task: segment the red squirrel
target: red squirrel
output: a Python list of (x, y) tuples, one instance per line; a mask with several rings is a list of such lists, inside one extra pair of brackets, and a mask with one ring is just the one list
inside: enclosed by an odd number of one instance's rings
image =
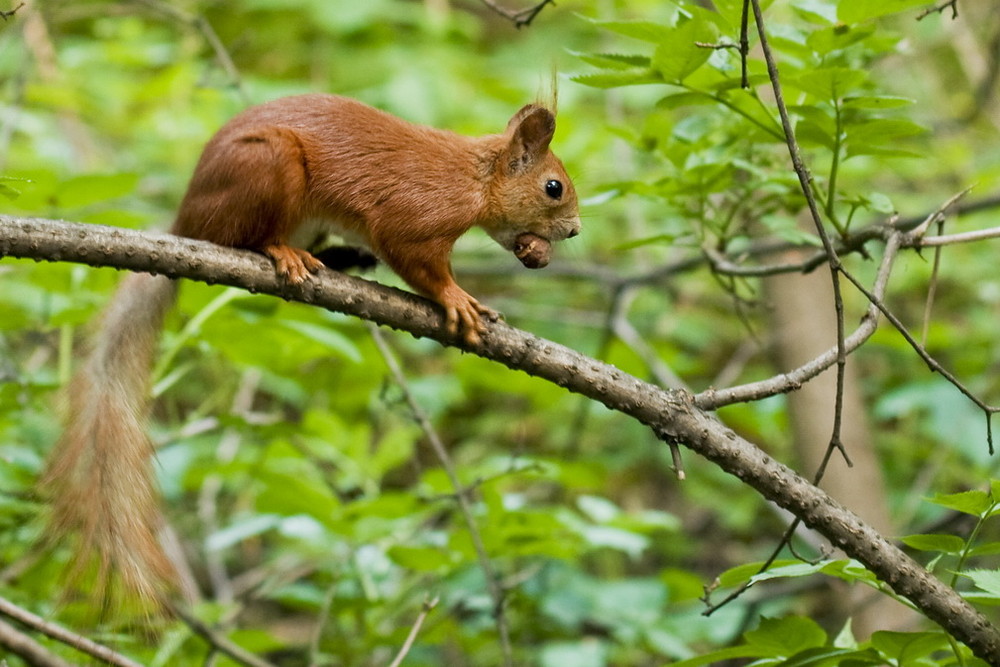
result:
[[(473, 138), (413, 124), (349, 98), (315, 94), (284, 98), (250, 108), (224, 125), (205, 146), (171, 230), (173, 234), (261, 252), (271, 258), (280, 277), (298, 284), (320, 270), (321, 263), (302, 246), (299, 238), (319, 225), (371, 250), (408, 284), (444, 308), (446, 330), (475, 344), (496, 315), (455, 283), (449, 258), (456, 239), (477, 225), (531, 269), (548, 264), (550, 243), (578, 235), (580, 226), (575, 189), (560, 160), (548, 149), (555, 130), (555, 114), (542, 106), (527, 104), (512, 117), (503, 133)], [(43, 477), (43, 488), (52, 498), (50, 537), (79, 534), (77, 573), (96, 561), (99, 592), (112, 580), (120, 580), (126, 592), (156, 604), (164, 601), (174, 573), (156, 538), (160, 517), (151, 461), (152, 445), (145, 431), (149, 375), (162, 320), (175, 298), (175, 282), (162, 276), (129, 274), (107, 309), (87, 357), (69, 385), (67, 426)]]

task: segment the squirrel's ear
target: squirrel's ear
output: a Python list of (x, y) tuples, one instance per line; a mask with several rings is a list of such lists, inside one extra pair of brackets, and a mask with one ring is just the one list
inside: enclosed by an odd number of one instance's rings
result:
[(522, 170), (544, 157), (547, 152), (555, 130), (555, 117), (550, 110), (530, 103), (517, 112), (508, 123), (507, 134), (509, 138), (507, 164), (512, 171)]

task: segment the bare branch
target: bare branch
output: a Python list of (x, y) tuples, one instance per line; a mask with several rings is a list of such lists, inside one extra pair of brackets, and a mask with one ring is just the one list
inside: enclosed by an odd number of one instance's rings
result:
[(831, 543), (866, 566), (875, 575), (990, 664), (1000, 664), (1000, 631), (958, 594), (869, 526), (822, 491), (702, 410), (687, 392), (663, 390), (564, 346), (528, 334), (501, 322), (491, 323), (479, 344), (470, 345), (445, 333), (443, 312), (428, 301), (404, 292), (327, 270), (301, 286), (288, 286), (278, 279), (269, 260), (254, 253), (223, 248), (203, 242), (99, 226), (0, 215), (0, 255), (121, 267), (229, 285), (307, 303), (367, 319), (476, 354), (587, 396), (650, 427), (661, 439), (682, 444), (738, 478), (827, 538)]
[(0, 620), (0, 645), (12, 654), (22, 658), (33, 667), (72, 667), (70, 663), (53, 654), (35, 640), (18, 630), (13, 625)]
[(422, 609), (414, 623), (403, 645), (395, 658), (389, 667), (399, 667), (411, 648), (417, 636), (424, 621), (432, 609), (438, 604), (439, 598), (435, 596), (433, 599), (427, 600), (423, 603)]
[(826, 456), (817, 474), (816, 481), (821, 479), (831, 453), (835, 450), (841, 451), (849, 466), (850, 461), (841, 438), (846, 361), (844, 310), (839, 274), (845, 273), (836, 250), (824, 226), (811, 186), (811, 176), (803, 161), (783, 96), (777, 65), (767, 39), (762, 11), (759, 0), (750, 0), (761, 47), (766, 64), (769, 78), (781, 121), (792, 165), (797, 176), (811, 217), (826, 254), (831, 276), (836, 314), (837, 372), (833, 427)]
[[(694, 403), (701, 409), (712, 410), (735, 403), (752, 401), (795, 390), (806, 382), (816, 377), (836, 363), (839, 349), (834, 347), (811, 361), (791, 371), (760, 381), (718, 390), (710, 389), (694, 396)], [(890, 236), (871, 293), (880, 300), (883, 298), (894, 261), (897, 256), (903, 234), (896, 232)], [(856, 330), (844, 340), (845, 355), (857, 350), (877, 329), (879, 309), (873, 302), (869, 307)]]
[(187, 13), (162, 0), (134, 0), (134, 1), (192, 28), (201, 33), (205, 40), (214, 52), (216, 60), (229, 77), (231, 85), (236, 89), (244, 103), (249, 103), (250, 99), (243, 84), (242, 77), (227, 49), (212, 26), (204, 16)]
[(87, 655), (117, 667), (144, 667), (140, 664), (104, 646), (44, 619), (16, 605), (4, 598), (0, 597), (0, 614), (8, 617), (59, 642), (71, 647)]
[(5, 22), (16, 14), (18, 10), (25, 6), (24, 1), (17, 5), (17, 6), (10, 10), (4, 11), (0, 11), (0, 16)]
[(946, 235), (934, 236), (926, 236), (914, 240), (907, 246), (912, 247), (938, 247), (979, 241), (991, 239), (1000, 238), (1000, 227), (995, 227), (984, 229)]
[(929, 15), (935, 12), (941, 14), (946, 9), (950, 7), (952, 11), (952, 20), (958, 19), (958, 11), (957, 6), (958, 0), (948, 0), (938, 5), (934, 6), (925, 10), (916, 16), (916, 20), (920, 21)]
[(493, 0), (479, 0), (486, 6), (501, 16), (513, 22), (516, 28), (520, 29), (521, 27), (530, 25), (537, 15), (543, 10), (546, 5), (555, 5), (554, 0), (544, 0), (531, 7), (520, 10), (514, 10), (508, 9), (500, 5)]
[(197, 618), (186, 609), (175, 605), (172, 609), (173, 613), (183, 620), (193, 631), (207, 641), (213, 648), (237, 662), (250, 667), (277, 667), (273, 664), (251, 653), (217, 632)]

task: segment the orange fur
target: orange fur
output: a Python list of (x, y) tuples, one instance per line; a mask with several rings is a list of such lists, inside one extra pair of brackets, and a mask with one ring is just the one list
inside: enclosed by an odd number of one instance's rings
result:
[[(497, 317), (455, 283), (449, 261), (454, 242), (474, 225), (482, 227), (507, 250), (514, 251), (519, 235), (529, 233), (551, 242), (577, 235), (580, 226), (575, 190), (560, 161), (548, 150), (556, 123), (551, 111), (529, 104), (516, 113), (503, 133), (474, 138), (412, 124), (348, 98), (307, 94), (278, 100), (249, 109), (228, 122), (206, 145), (172, 228), (175, 234), (258, 251), (271, 257), (280, 276), (299, 283), (320, 269), (320, 262), (294, 241), (306, 221), (317, 221), (352, 241), (362, 242), (414, 288), (443, 306), (448, 329), (474, 343), (485, 330), (483, 319)], [(160, 600), (173, 573), (155, 537), (159, 514), (150, 462), (151, 446), (144, 431), (148, 376), (162, 317), (174, 297), (174, 283), (164, 278), (138, 274), (127, 277), (109, 308), (90, 355), (70, 385), (68, 425), (42, 482), (53, 498), (52, 535), (81, 534), (80, 562), (97, 553), (102, 582), (115, 573), (127, 589), (152, 602)]]
[[(560, 161), (548, 149), (556, 123), (553, 114), (540, 106), (527, 105), (514, 115), (503, 134), (473, 138), (410, 123), (351, 99), (329, 95), (305, 95), (280, 99), (245, 111), (222, 128), (206, 146), (172, 231), (177, 234), (262, 251), (273, 258), (279, 272), (298, 283), (320, 268), (302, 249), (288, 250), (297, 229), (307, 220), (319, 220), (329, 228), (367, 246), (415, 289), (439, 303), (445, 310), (449, 330), (460, 330), (473, 342), (485, 329), (479, 316), (496, 316), (456, 285), (450, 267), (450, 253), (455, 241), (473, 226), (479, 225), (510, 251), (518, 234), (529, 231), (554, 242), (574, 235), (580, 230), (575, 190)], [(546, 195), (545, 183), (557, 179), (564, 187), (558, 200)]]

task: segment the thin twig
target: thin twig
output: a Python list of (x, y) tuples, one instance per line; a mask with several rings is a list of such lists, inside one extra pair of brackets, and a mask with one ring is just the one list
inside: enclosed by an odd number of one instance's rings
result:
[[(702, 409), (713, 410), (735, 403), (754, 401), (795, 390), (836, 363), (838, 351), (836, 346), (793, 370), (764, 380), (722, 389), (709, 389), (694, 396), (694, 403)], [(872, 287), (872, 293), (880, 299), (884, 297), (891, 271), (904, 235), (894, 231), (888, 238), (881, 262)], [(850, 354), (870, 338), (877, 328), (879, 308), (874, 304), (870, 304), (868, 310), (855, 330), (845, 340), (845, 353)]]
[(911, 230), (911, 235), (915, 237), (920, 237), (924, 236), (931, 225), (945, 220), (946, 214), (954, 205), (972, 191), (974, 186), (970, 186), (951, 196), (934, 211), (927, 215), (925, 219)]
[(920, 21), (929, 15), (935, 12), (941, 14), (946, 9), (950, 7), (952, 11), (952, 20), (958, 19), (958, 13), (957, 6), (958, 0), (948, 0), (938, 5), (927, 9), (917, 15), (916, 20)]
[[(787, 544), (790, 546), (792, 538), (802, 522), (798, 517), (794, 517), (791, 523), (787, 528), (767, 559), (761, 565), (757, 571), (757, 575), (766, 572), (776, 560)], [(706, 590), (705, 594), (701, 599), (706, 604), (706, 608), (701, 614), (706, 617), (710, 616), (717, 611), (740, 597), (753, 586), (752, 577), (716, 604), (709, 603), (710, 590)]]
[[(847, 355), (845, 338), (844, 309), (839, 277), (843, 269), (835, 248), (826, 231), (812, 192), (810, 175), (802, 159), (783, 97), (777, 65), (770, 48), (766, 34), (762, 11), (758, 0), (750, 0), (762, 51), (767, 67), (769, 78), (781, 120), (791, 161), (807, 203), (808, 209), (826, 254), (831, 274), (837, 322), (836, 358), (837, 370), (834, 415), (832, 433), (822, 461), (814, 477), (814, 484), (818, 484), (824, 475), (834, 451), (840, 451), (848, 466), (853, 465), (841, 440), (841, 429), (843, 413), (846, 360)], [(760, 571), (765, 571), (789, 542), (800, 521), (796, 517)], [(710, 613), (736, 599), (750, 587), (748, 582), (717, 605), (709, 608), (705, 613)]]
[[(767, 39), (762, 11), (759, 0), (750, 0), (761, 47), (782, 125), (793, 168), (798, 178), (810, 215), (827, 256), (831, 276), (836, 315), (837, 371), (833, 426), (828, 451), (838, 450), (850, 467), (851, 461), (841, 440), (846, 362), (844, 308), (839, 275), (845, 273), (838, 255), (822, 221), (811, 187), (811, 177), (802, 159), (788, 112), (784, 100), (777, 65)], [(822, 478), (829, 456), (826, 456), (817, 475), (817, 481)]]
[(16, 14), (18, 10), (25, 6), (25, 2), (22, 2), (11, 10), (4, 11), (0, 11), (0, 16), (5, 22)]
[(1000, 238), (1000, 227), (994, 227), (986, 229), (975, 230), (947, 235), (931, 236), (926, 236), (917, 240), (911, 247), (937, 247)]
[[(925, 347), (927, 346), (929, 332), (933, 308), (937, 290), (942, 251), (942, 246), (937, 246), (934, 250), (931, 274), (924, 306), (922, 333), (921, 336), (921, 345)], [(944, 224), (944, 219), (938, 220), (938, 230), (939, 234), (943, 232)]]
[(430, 612), (439, 603), (439, 597), (436, 595), (433, 599), (425, 600), (421, 610), (399, 652), (389, 667), (399, 667), (403, 660), (410, 650), (417, 636), (424, 621)]
[(276, 665), (246, 650), (214, 630), (181, 606), (177, 605), (172, 607), (172, 612), (182, 620), (197, 634), (207, 641), (212, 648), (224, 654), (235, 661), (251, 667), (276, 667)]
[(487, 584), (488, 590), (493, 602), (493, 614), (497, 628), (506, 667), (513, 667), (513, 657), (505, 611), (506, 603), (506, 595), (486, 548), (470, 505), (466, 488), (459, 479), (453, 462), (444, 444), (423, 408), (416, 400), (410, 390), (407, 379), (380, 329), (373, 324), (368, 323), (370, 333), (386, 365), (404, 396), (411, 413), (423, 432), (440, 462), (455, 492), (455, 496), (461, 514), (465, 522)]
[(696, 41), (694, 43), (696, 47), (713, 50), (726, 50), (731, 49), (740, 52), (740, 45), (729, 42), (711, 43)]
[(743, 0), (741, 19), (740, 44), (741, 64), (741, 89), (749, 89), (748, 70), (748, 64), (749, 42), (748, 34), (749, 0)]
[(135, 661), (91, 640), (44, 619), (16, 605), (4, 598), (0, 597), (0, 613), (59, 642), (71, 647), (87, 655), (117, 667), (144, 667)]
[(501, 16), (513, 22), (515, 27), (519, 29), (524, 26), (528, 26), (542, 10), (547, 5), (555, 5), (554, 0), (544, 0), (531, 7), (520, 10), (512, 10), (501, 6), (492, 0), (479, 0), (486, 6)]
[(991, 415), (1000, 411), (1000, 406), (995, 406), (988, 404), (977, 396), (930, 354), (926, 350), (909, 332), (903, 323), (888, 308), (881, 299), (867, 290), (864, 286), (853, 277), (845, 273), (845, 277), (873, 304), (879, 309), (886, 318), (897, 330), (931, 370), (940, 374), (978, 407), (983, 411), (987, 419), (987, 435), (988, 449), (991, 456), (994, 452), (991, 423)]
[(229, 77), (230, 83), (236, 90), (244, 103), (249, 104), (250, 98), (243, 84), (242, 77), (227, 49), (210, 23), (203, 16), (188, 13), (160, 0), (134, 0), (153, 10), (165, 15), (200, 32), (208, 44), (212, 49), (219, 64)]

